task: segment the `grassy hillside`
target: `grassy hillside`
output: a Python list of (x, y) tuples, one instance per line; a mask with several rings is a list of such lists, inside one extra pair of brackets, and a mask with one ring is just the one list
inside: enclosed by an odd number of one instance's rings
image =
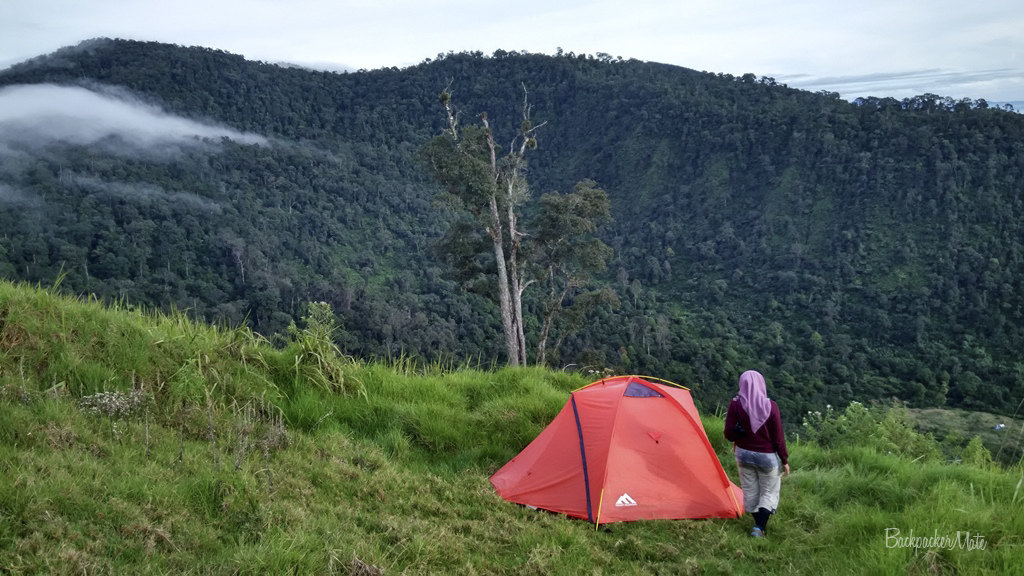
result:
[(1019, 416), (1012, 418), (987, 412), (932, 408), (934, 409), (910, 409), (908, 412), (917, 429), (930, 434), (952, 447), (965, 444), (970, 438), (978, 437), (997, 461), (1005, 463), (1016, 463), (1024, 456), (1024, 419)]
[[(1008, 574), (1020, 569), (1024, 523), (1021, 467), (997, 468), (977, 445), (954, 464), (941, 456), (936, 442), (913, 431), (902, 412), (853, 405), (841, 413), (814, 416), (800, 438), (790, 436), (793, 473), (783, 484), (782, 503), (765, 542), (748, 539), (749, 520), (652, 521), (601, 526), (528, 509), (499, 500), (486, 478), (541, 430), (563, 405), (570, 390), (586, 383), (582, 376), (539, 369), (486, 369), (405, 363), (369, 364), (341, 356), (329, 341), (331, 316), (323, 307), (310, 306), (305, 325), (292, 330), (289, 345), (275, 349), (248, 330), (199, 325), (182, 314), (164, 315), (55, 295), (55, 290), (0, 283), (0, 571), (7, 573), (274, 573), (387, 574), (410, 573), (505, 574), (747, 574), (761, 572), (812, 574)], [(886, 529), (917, 536), (950, 535), (965, 531), (983, 538), (984, 550), (887, 547)], [(705, 413), (704, 425), (731, 478), (737, 478), (720, 419)]]

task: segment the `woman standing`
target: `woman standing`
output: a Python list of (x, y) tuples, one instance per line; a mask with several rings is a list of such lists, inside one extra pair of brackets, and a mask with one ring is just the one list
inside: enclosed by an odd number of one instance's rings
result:
[(779, 499), (781, 477), (790, 474), (788, 456), (779, 408), (776, 403), (767, 397), (764, 377), (759, 372), (750, 370), (743, 373), (739, 380), (739, 393), (730, 403), (727, 413), (724, 432), (726, 438), (734, 443), (734, 451), (737, 461), (745, 509), (751, 512), (755, 522), (751, 537), (764, 538), (768, 521), (775, 512)]

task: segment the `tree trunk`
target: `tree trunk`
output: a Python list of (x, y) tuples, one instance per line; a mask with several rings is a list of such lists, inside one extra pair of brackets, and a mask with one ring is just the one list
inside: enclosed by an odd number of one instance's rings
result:
[(538, 366), (544, 366), (546, 362), (546, 341), (548, 337), (553, 320), (554, 314), (554, 309), (548, 309), (545, 314), (543, 323), (537, 346), (536, 361)]
[(499, 213), (496, 199), (493, 195), (490, 199), (491, 225), (488, 230), (493, 243), (497, 270), (498, 281), (499, 303), (507, 349), (510, 364), (514, 366), (519, 365), (520, 353), (518, 346), (518, 339), (514, 322), (507, 267), (505, 259)]
[[(537, 347), (536, 361), (538, 366), (544, 366), (546, 362), (546, 342), (549, 336), (554, 317), (565, 298), (568, 292), (568, 288), (563, 289), (561, 295), (556, 297), (556, 289), (552, 284), (549, 299), (545, 308), (545, 314)], [(561, 338), (554, 348), (557, 350)], [(553, 277), (553, 272), (549, 271), (549, 275)]]
[[(510, 250), (512, 257), (511, 265), (505, 259), (501, 221), (496, 195), (492, 193), (490, 200), (491, 225), (489, 231), (494, 246), (498, 277), (499, 302), (510, 365), (515, 366), (525, 363), (520, 344), (519, 332), (521, 331), (521, 308), (519, 304), (518, 291), (514, 289), (510, 290), (510, 282), (517, 283), (518, 277), (515, 262), (515, 253), (517, 242), (515, 231), (514, 209), (509, 196), (509, 208)], [(481, 115), (481, 121), (486, 130), (488, 147), (490, 155), (491, 173), (496, 189), (502, 177), (497, 164), (496, 147), (486, 113)]]
[(512, 195), (512, 188), (514, 184), (510, 181), (508, 193), (508, 222), (510, 239), (509, 271), (511, 278), (511, 290), (515, 329), (515, 334), (517, 341), (517, 347), (520, 355), (519, 362), (523, 365), (527, 364), (525, 339), (523, 322), (522, 303), (522, 294), (525, 287), (522, 286), (523, 275), (518, 262), (518, 250), (520, 243), (520, 235), (517, 229), (516, 217)]

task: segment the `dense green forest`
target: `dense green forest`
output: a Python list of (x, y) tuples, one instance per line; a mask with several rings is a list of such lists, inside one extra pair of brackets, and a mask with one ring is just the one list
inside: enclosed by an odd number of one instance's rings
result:
[[(6, 124), (0, 134), (0, 277), (50, 284), (61, 274), (64, 290), (156, 308), (186, 310), (210, 321), (247, 325), (268, 336), (282, 333), (310, 301), (327, 301), (339, 318), (338, 345), (357, 357), (406, 356), (503, 363), (500, 319), (487, 291), (461, 281), (437, 246), (455, 216), (416, 153), (445, 127), (437, 94), (449, 86), (466, 122), (486, 111), (499, 143), (513, 140), (525, 86), (538, 124), (538, 148), (531, 153), (528, 177), (534, 193), (567, 192), (581, 179), (591, 179), (609, 195), (613, 220), (600, 233), (615, 253), (601, 282), (616, 291), (620, 305), (603, 307), (549, 356), (554, 366), (651, 374), (689, 385), (706, 411), (728, 399), (742, 369), (760, 369), (769, 380), (769, 391), (789, 414), (853, 400), (896, 396), (916, 406), (948, 406), (1012, 413), (1024, 397), (1024, 275), (1024, 116), (983, 102), (928, 95), (902, 100), (865, 97), (849, 103), (833, 93), (800, 91), (752, 74), (737, 77), (654, 63), (573, 54), (449, 53), (413, 66), (338, 74), (253, 62), (218, 50), (99, 39), (0, 71), (0, 97), (20, 85), (72, 86), (263, 138), (210, 138), (167, 146), (142, 146), (121, 133), (85, 144), (33, 141), (32, 126)], [(540, 294), (526, 293), (528, 339), (538, 336)]]

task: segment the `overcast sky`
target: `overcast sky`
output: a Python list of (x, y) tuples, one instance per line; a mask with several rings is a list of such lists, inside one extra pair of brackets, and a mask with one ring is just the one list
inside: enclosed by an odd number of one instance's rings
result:
[(404, 67), (449, 51), (478, 50), (488, 54), (498, 49), (554, 54), (558, 47), (567, 52), (610, 55), (679, 65), (698, 70), (772, 77), (795, 88), (836, 91), (847, 99), (869, 95), (901, 98), (927, 93), (1024, 105), (1024, 7), (1019, 0), (862, 0), (853, 3), (824, 0), (613, 0), (589, 2), (578, 0), (176, 0), (0, 0), (0, 68), (94, 37), (127, 38), (215, 48), (269, 62), (286, 62), (331, 69)]

